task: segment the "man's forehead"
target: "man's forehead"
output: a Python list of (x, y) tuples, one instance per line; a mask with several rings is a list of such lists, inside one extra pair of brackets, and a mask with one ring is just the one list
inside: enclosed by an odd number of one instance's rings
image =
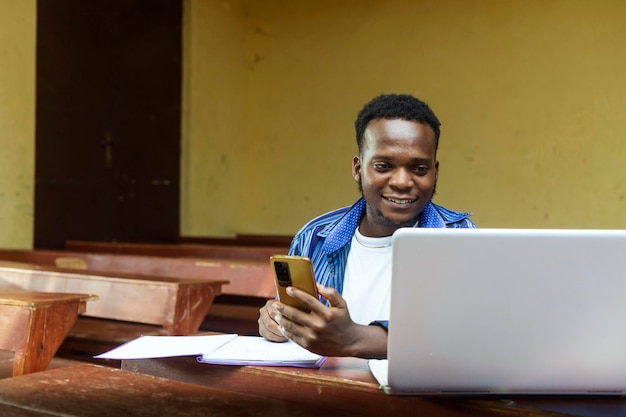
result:
[(427, 123), (414, 120), (408, 120), (400, 118), (374, 118), (366, 125), (365, 134), (369, 131), (383, 129), (390, 133), (400, 133), (409, 130), (414, 130), (421, 127), (427, 128), (434, 134), (431, 127)]
[(366, 145), (374, 139), (378, 138), (401, 139), (405, 138), (412, 139), (418, 136), (432, 136), (434, 141), (435, 134), (432, 128), (426, 123), (413, 120), (397, 119), (390, 119), (378, 118), (370, 121), (367, 126), (364, 133), (364, 145)]

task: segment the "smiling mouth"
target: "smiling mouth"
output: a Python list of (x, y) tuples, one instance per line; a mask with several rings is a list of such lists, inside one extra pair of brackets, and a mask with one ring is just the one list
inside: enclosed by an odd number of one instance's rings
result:
[(409, 204), (413, 203), (418, 200), (416, 199), (399, 199), (395, 198), (383, 197), (385, 199), (393, 203), (398, 204)]

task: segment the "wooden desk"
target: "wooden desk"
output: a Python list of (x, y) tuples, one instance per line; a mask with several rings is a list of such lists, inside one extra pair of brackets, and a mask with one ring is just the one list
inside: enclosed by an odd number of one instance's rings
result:
[(15, 352), (12, 372), (14, 376), (40, 371), (46, 368), (77, 319), (78, 315), (85, 311), (87, 301), (98, 298), (87, 294), (69, 294), (8, 290), (0, 290), (0, 349)]
[(246, 367), (199, 364), (193, 357), (174, 358), (127, 360), (122, 361), (122, 369), (210, 387), (219, 387), (223, 389), (262, 397), (283, 400), (290, 399), (309, 406), (323, 405), (327, 412), (347, 413), (366, 417), (426, 415), (431, 416), (506, 416), (543, 417), (569, 415), (583, 417), (617, 416), (626, 414), (626, 398), (556, 398), (518, 397), (511, 399), (501, 397), (477, 398), (437, 398), (389, 396), (382, 391), (367, 368), (367, 361), (355, 358), (331, 358), (319, 369), (309, 369), (270, 367)]
[(88, 293), (98, 295), (99, 301), (88, 305), (85, 316), (161, 325), (170, 335), (186, 335), (196, 333), (215, 297), (221, 293), (221, 287), (226, 281), (202, 279), (163, 277), (150, 277), (141, 275), (69, 270), (40, 266), (0, 262), (0, 288), (55, 292)]
[(210, 279), (222, 281), (227, 281), (222, 287), (222, 294), (253, 297), (275, 298), (275, 290), (272, 271), (268, 260), (211, 258), (199, 258), (173, 257), (68, 251), (0, 249), (0, 260), (33, 264), (42, 266), (80, 269), (89, 271), (128, 274), (136, 274), (162, 277)]
[[(82, 365), (44, 371), (28, 375), (0, 380), (0, 415), (7, 417), (61, 416), (70, 417), (175, 417), (240, 416), (311, 417), (324, 415), (325, 405), (310, 406), (297, 402), (257, 397), (221, 389), (196, 385), (94, 365)], [(347, 414), (331, 413), (339, 417)]]

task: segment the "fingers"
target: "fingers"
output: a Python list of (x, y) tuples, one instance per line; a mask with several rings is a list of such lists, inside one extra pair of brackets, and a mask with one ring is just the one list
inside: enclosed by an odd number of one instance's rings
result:
[(258, 321), (259, 327), (259, 334), (267, 340), (275, 342), (283, 342), (288, 339), (283, 335), (280, 327), (276, 320), (278, 314), (274, 311), (273, 306), (276, 302), (275, 300), (269, 300), (265, 306), (261, 307)]
[(303, 303), (309, 310), (319, 312), (323, 311), (327, 307), (323, 304), (322, 304), (318, 298), (311, 295), (306, 292), (294, 287), (288, 287), (286, 290), (289, 295)]
[[(276, 320), (280, 334), (287, 339), (295, 341), (299, 344), (298, 339), (302, 330), (306, 330), (307, 327), (301, 323), (303, 315), (305, 318), (310, 315), (295, 308), (287, 306), (278, 303), (272, 307), (276, 310)], [(286, 314), (282, 314), (284, 311)]]
[[(323, 327), (326, 322), (332, 320), (333, 313), (330, 308), (316, 297), (294, 287), (288, 287), (286, 290), (289, 295), (304, 304), (311, 312), (305, 312), (289, 306), (278, 303), (272, 306), (276, 311), (282, 315), (282, 320), (278, 322), (282, 328), (284, 333), (288, 338), (293, 340), (293, 336), (302, 336), (305, 334), (310, 334), (311, 330)], [(322, 286), (318, 284), (318, 291), (324, 298), (328, 298), (331, 303), (331, 307), (342, 306), (346, 305), (345, 301), (338, 292), (333, 289)]]
[[(296, 338), (297, 338), (311, 326), (311, 322), (315, 316), (313, 312), (309, 313), (300, 310), (294, 307), (277, 302), (272, 305), (272, 316), (275, 318), (280, 334), (286, 338), (297, 342)], [(327, 308), (313, 297), (311, 299), (325, 309)], [(311, 297), (303, 292), (299, 292), (305, 296)]]
[(345, 301), (339, 293), (334, 289), (318, 286), (318, 293), (329, 301), (330, 307), (322, 303), (316, 298), (294, 288), (287, 288), (288, 294), (309, 307), (311, 312), (307, 313), (280, 303), (273, 306), (281, 315), (279, 322), (285, 336), (308, 350), (321, 354), (331, 354), (340, 353), (345, 356), (350, 354), (353, 329), (355, 324), (351, 319)]

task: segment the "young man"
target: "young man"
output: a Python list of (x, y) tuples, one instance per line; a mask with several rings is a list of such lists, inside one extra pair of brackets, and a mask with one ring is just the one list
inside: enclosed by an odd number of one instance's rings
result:
[(391, 275), (391, 236), (399, 227), (436, 227), (475, 228), (468, 214), (449, 210), (430, 202), (436, 188), (439, 166), (436, 156), (440, 131), (440, 122), (427, 104), (410, 95), (389, 94), (376, 97), (359, 112), (355, 125), (359, 155), (353, 158), (352, 174), (363, 196), (352, 206), (339, 209), (313, 219), (296, 234), (290, 248), (289, 254), (309, 257), (312, 262), (320, 295), (326, 300), (326, 304), (295, 288), (287, 288), (290, 294), (310, 307), (312, 313), (305, 313), (272, 299), (260, 310), (259, 333), (268, 340), (280, 342), (290, 339), (313, 352), (329, 356), (353, 356), (367, 358), (385, 358), (387, 354), (387, 333), (389, 313)]

